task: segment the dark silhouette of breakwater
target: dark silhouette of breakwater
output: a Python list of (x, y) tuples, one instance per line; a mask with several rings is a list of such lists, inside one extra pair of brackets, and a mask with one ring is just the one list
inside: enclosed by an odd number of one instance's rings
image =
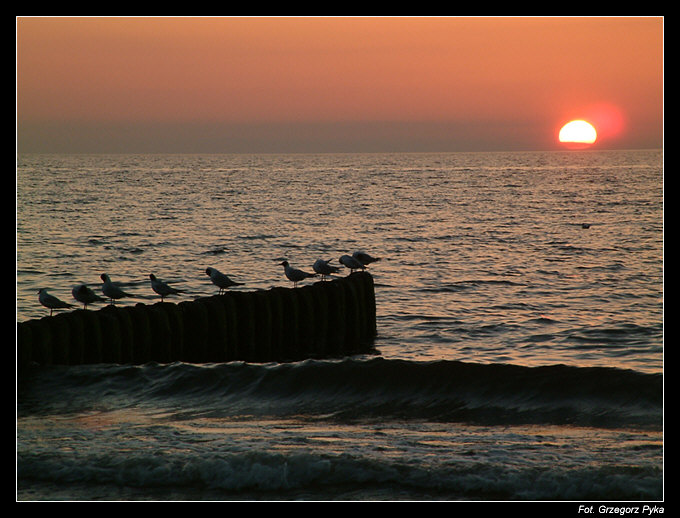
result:
[(239, 361), (254, 362), (284, 362), (315, 358), (333, 358), (372, 351), (376, 330), (376, 304), (373, 278), (368, 272), (358, 272), (345, 277), (296, 288), (275, 287), (268, 290), (238, 291), (176, 303), (162, 302), (129, 306), (106, 306), (96, 311), (80, 309), (17, 323), (17, 363), (20, 368), (32, 363), (73, 365), (99, 363), (141, 364), (152, 361), (163, 363), (178, 361), (200, 363)]

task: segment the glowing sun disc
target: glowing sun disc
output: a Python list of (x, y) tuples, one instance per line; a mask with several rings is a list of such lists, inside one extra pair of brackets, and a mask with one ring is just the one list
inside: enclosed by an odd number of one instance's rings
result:
[(597, 138), (597, 134), (595, 128), (589, 123), (583, 120), (573, 120), (564, 125), (559, 132), (559, 141), (566, 143), (573, 143), (592, 144)]

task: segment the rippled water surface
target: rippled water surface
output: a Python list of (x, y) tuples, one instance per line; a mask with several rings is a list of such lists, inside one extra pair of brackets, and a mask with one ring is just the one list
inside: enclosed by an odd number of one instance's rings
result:
[(384, 258), (371, 269), (377, 285), (380, 353), (389, 358), (500, 361), (529, 365), (557, 363), (616, 366), (659, 372), (662, 364), (662, 156), (658, 151), (597, 152), (320, 155), (20, 156), (17, 177), (17, 311), (19, 320), (45, 315), (35, 293), (42, 286), (71, 303), (70, 287), (82, 281), (98, 288), (103, 271), (138, 295), (137, 303), (153, 295), (147, 281), (150, 272), (186, 290), (188, 298), (214, 293), (204, 269), (211, 265), (246, 283), (246, 290), (287, 284), (279, 264), (284, 257), (295, 266), (309, 269), (318, 257), (337, 260), (341, 254), (361, 249)]
[(176, 302), (216, 293), (204, 270), (214, 266), (254, 290), (286, 285), (281, 260), (309, 271), (316, 258), (337, 260), (344, 253), (362, 249), (383, 259), (369, 268), (375, 280), (378, 334), (372, 356), (280, 364), (185, 364), (37, 366), (23, 373), (18, 385), (17, 492), (19, 500), (582, 500), (660, 500), (663, 496), (663, 175), (661, 150), (582, 152), (318, 155), (30, 155), (17, 158), (17, 321), (48, 315), (36, 298), (40, 287), (72, 303), (71, 288), (81, 282), (99, 290), (103, 272), (135, 295), (121, 304), (155, 303), (148, 279), (150, 272), (185, 291)]

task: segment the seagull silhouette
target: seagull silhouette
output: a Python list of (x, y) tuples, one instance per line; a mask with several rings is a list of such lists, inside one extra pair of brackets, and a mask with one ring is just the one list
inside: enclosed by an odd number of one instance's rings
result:
[(321, 280), (324, 281), (326, 277), (339, 272), (340, 268), (329, 264), (330, 260), (317, 259), (313, 266), (313, 269), (316, 273), (321, 275)]
[(48, 293), (46, 288), (41, 288), (38, 292), (39, 297), (39, 301), (42, 305), (50, 310), (50, 316), (52, 316), (54, 309), (65, 309), (72, 308), (73, 306)]
[(112, 282), (108, 274), (103, 274), (99, 277), (103, 280), (102, 293), (110, 300), (111, 304), (114, 304), (114, 300), (120, 299), (126, 297), (131, 297), (132, 295), (124, 291), (118, 286)]
[(97, 295), (91, 288), (84, 284), (80, 284), (72, 289), (72, 294), (75, 300), (76, 300), (84, 304), (83, 309), (86, 309), (88, 304), (91, 304), (97, 302), (104, 302), (107, 300)]
[(308, 273), (298, 269), (294, 268), (289, 265), (288, 261), (284, 261), (280, 264), (284, 266), (284, 271), (285, 275), (288, 279), (294, 283), (294, 287), (297, 287), (297, 283), (305, 279), (317, 276), (314, 274)]
[(171, 295), (175, 295), (183, 292), (177, 289), (170, 286), (166, 283), (156, 278), (154, 274), (149, 274), (152, 290), (161, 296), (161, 301), (163, 302), (165, 297)]
[(347, 255), (343, 255), (339, 258), (339, 262), (346, 267), (350, 269), (350, 273), (352, 273), (356, 270), (361, 269), (365, 269), (365, 266), (357, 259), (351, 256)]
[(352, 257), (360, 262), (365, 266), (367, 266), (374, 262), (380, 261), (382, 259), (379, 257), (373, 257), (365, 252), (355, 251), (352, 255)]
[(212, 283), (219, 287), (219, 295), (223, 294), (225, 290), (231, 287), (236, 286), (243, 285), (243, 283), (238, 282), (234, 281), (227, 276), (216, 269), (209, 266), (206, 270), (206, 274), (211, 278)]

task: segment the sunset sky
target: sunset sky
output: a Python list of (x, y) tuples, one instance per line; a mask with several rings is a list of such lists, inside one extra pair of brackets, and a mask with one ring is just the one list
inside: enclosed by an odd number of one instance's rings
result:
[(560, 127), (571, 119), (585, 119), (595, 126), (599, 137), (593, 146), (601, 149), (660, 148), (663, 144), (663, 17), (571, 18), (401, 18), (300, 18), (278, 17), (254, 18), (46, 18), (18, 17), (17, 22), (17, 146), (19, 152), (161, 153), (471, 151), (563, 149), (557, 138)]

